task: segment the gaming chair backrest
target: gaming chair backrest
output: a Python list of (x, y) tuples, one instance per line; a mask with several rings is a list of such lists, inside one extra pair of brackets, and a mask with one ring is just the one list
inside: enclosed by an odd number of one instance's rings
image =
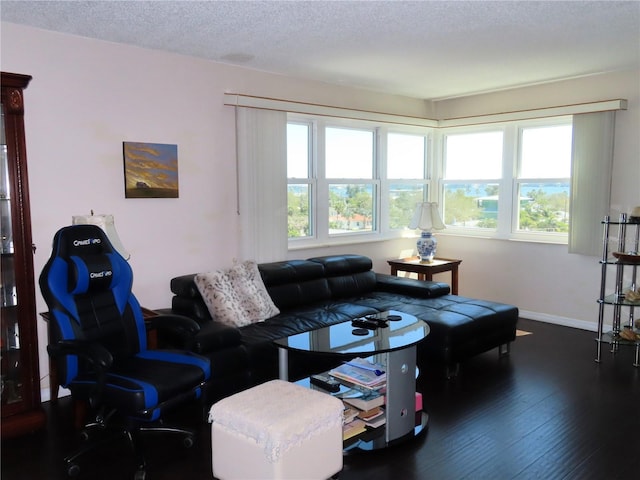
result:
[[(133, 277), (130, 265), (113, 247), (103, 230), (94, 225), (75, 225), (62, 228), (54, 236), (51, 256), (40, 275), (40, 289), (49, 309), (50, 342), (54, 343), (60, 339), (73, 339), (97, 342), (110, 351), (115, 361), (146, 349), (146, 336), (144, 322), (139, 304), (131, 291)], [(75, 356), (67, 356), (57, 367), (61, 385), (66, 386), (88, 366)]]

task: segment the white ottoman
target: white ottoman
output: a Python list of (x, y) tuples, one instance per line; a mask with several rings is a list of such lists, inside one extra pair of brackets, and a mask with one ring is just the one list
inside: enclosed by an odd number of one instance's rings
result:
[(275, 479), (327, 479), (341, 471), (343, 464), (343, 443), (342, 439), (343, 405), (342, 401), (327, 394), (311, 390), (298, 385), (280, 380), (273, 380), (228, 397), (213, 405), (209, 413), (209, 420), (212, 424), (212, 464), (214, 477), (224, 480)]

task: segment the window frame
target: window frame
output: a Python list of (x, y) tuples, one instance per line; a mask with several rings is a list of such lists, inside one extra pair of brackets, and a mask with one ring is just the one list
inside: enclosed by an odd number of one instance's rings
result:
[[(467, 126), (443, 128), (436, 133), (440, 147), (438, 158), (438, 187), (440, 199), (444, 199), (445, 185), (453, 183), (482, 184), (498, 183), (499, 193), (497, 221), (497, 229), (485, 228), (472, 228), (448, 225), (446, 230), (440, 233), (486, 238), (526, 241), (541, 243), (568, 244), (568, 232), (546, 232), (518, 230), (519, 206), (519, 184), (530, 183), (534, 180), (538, 183), (571, 183), (571, 178), (542, 178), (532, 179), (519, 176), (522, 158), (522, 131), (527, 128), (533, 128), (563, 125), (572, 125), (572, 116), (566, 115), (540, 119), (524, 120)], [(460, 180), (443, 178), (446, 167), (446, 136), (453, 134), (466, 134), (493, 131), (503, 131), (502, 172), (502, 179), (470, 179)]]
[[(499, 191), (497, 228), (468, 228), (450, 225), (439, 234), (560, 244), (568, 244), (568, 233), (560, 233), (517, 230), (519, 210), (518, 185), (534, 180), (538, 183), (571, 183), (571, 178), (559, 178), (526, 179), (519, 177), (522, 140), (521, 133), (523, 129), (559, 125), (572, 125), (573, 116), (565, 115), (552, 117), (439, 128), (403, 125), (325, 116), (287, 113), (287, 123), (301, 123), (309, 126), (309, 179), (287, 178), (287, 184), (308, 184), (311, 191), (309, 196), (310, 236), (288, 238), (288, 248), (291, 250), (321, 246), (371, 242), (403, 237), (415, 237), (417, 232), (407, 228), (390, 228), (390, 186), (397, 184), (423, 185), (423, 201), (438, 202), (444, 217), (443, 206), (445, 186), (450, 183), (485, 184), (497, 183)], [(502, 131), (503, 139), (501, 178), (489, 179), (444, 179), (446, 156), (445, 145), (447, 135), (495, 131)], [(324, 129), (328, 127), (363, 129), (374, 132), (373, 179), (324, 179)], [(373, 184), (373, 227), (371, 231), (329, 234), (328, 208), (329, 202), (328, 186), (335, 183)], [(425, 140), (424, 179), (395, 179), (387, 177), (387, 136), (393, 133), (424, 136)]]
[[(482, 185), (498, 184), (499, 199), (506, 194), (508, 188), (504, 181), (506, 163), (505, 158), (505, 141), (507, 137), (504, 126), (493, 124), (468, 127), (454, 127), (443, 129), (438, 133), (442, 150), (438, 156), (440, 166), (438, 180), (441, 215), (446, 225), (446, 230), (438, 233), (453, 233), (468, 236), (501, 238), (506, 236), (500, 227), (504, 224), (501, 218), (502, 211), (500, 199), (498, 204), (497, 221), (497, 228), (471, 227), (446, 224), (445, 203), (445, 186), (451, 184)], [(445, 178), (447, 153), (446, 148), (446, 140), (449, 135), (461, 135), (483, 133), (490, 133), (493, 132), (501, 132), (502, 139), (501, 177), (487, 178)]]
[[(302, 237), (288, 237), (288, 248), (292, 250), (325, 245), (333, 245), (370, 242), (402, 237), (412, 236), (416, 233), (407, 227), (400, 229), (391, 229), (389, 218), (390, 209), (389, 186), (397, 183), (423, 185), (423, 201), (429, 201), (428, 195), (436, 190), (433, 186), (432, 174), (433, 166), (431, 147), (433, 128), (380, 123), (370, 121), (288, 113), (286, 123), (307, 124), (310, 128), (309, 179), (287, 178), (287, 185), (304, 183), (308, 183), (313, 191), (310, 197), (310, 225), (311, 235)], [(340, 128), (362, 130), (369, 130), (373, 132), (373, 166), (372, 178), (353, 178), (330, 179), (325, 177), (325, 128)], [(335, 233), (329, 233), (329, 186), (335, 184), (360, 184), (373, 186), (373, 225), (371, 231)], [(419, 135), (425, 137), (425, 150), (424, 179), (388, 179), (386, 174), (387, 148), (386, 138), (389, 133)]]

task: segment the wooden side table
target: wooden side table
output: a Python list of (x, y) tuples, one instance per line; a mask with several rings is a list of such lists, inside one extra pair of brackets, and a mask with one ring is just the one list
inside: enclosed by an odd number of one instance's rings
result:
[(434, 274), (451, 271), (451, 294), (458, 295), (458, 267), (463, 260), (455, 259), (435, 258), (432, 263), (422, 263), (418, 257), (412, 257), (410, 258), (388, 260), (391, 270), (391, 275), (397, 275), (398, 271), (410, 272), (418, 274), (418, 279), (425, 281), (432, 281)]

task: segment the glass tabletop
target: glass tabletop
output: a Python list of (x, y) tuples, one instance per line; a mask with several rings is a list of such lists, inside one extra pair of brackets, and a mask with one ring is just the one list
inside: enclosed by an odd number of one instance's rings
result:
[(358, 327), (353, 326), (351, 320), (310, 331), (275, 340), (276, 345), (285, 349), (309, 352), (351, 355), (370, 355), (402, 349), (418, 343), (429, 334), (429, 327), (426, 322), (406, 313), (392, 310), (365, 317), (386, 320), (386, 326), (375, 329), (361, 329), (357, 332)]

